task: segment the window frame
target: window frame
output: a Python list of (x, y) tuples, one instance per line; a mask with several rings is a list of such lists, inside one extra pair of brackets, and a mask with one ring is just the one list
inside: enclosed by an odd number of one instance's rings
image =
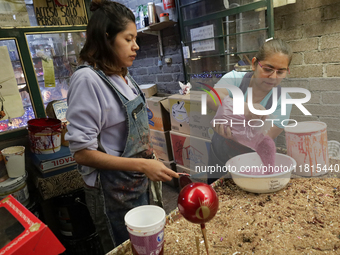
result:
[[(31, 56), (28, 42), (26, 38), (26, 34), (58, 33), (73, 32), (86, 32), (87, 25), (76, 25), (74, 26), (40, 26), (18, 27), (0, 27), (0, 40), (15, 40), (17, 47), (20, 59), (22, 65), (22, 69), (25, 76), (26, 82), (30, 96), (33, 110), (36, 118), (47, 118), (43, 100), (41, 95), (38, 81)], [(0, 141), (4, 141), (10, 139), (16, 138), (28, 135), (27, 127), (23, 127), (12, 130), (5, 131), (0, 133)], [(92, 0), (84, 0), (86, 16), (89, 21), (90, 15), (89, 7)]]

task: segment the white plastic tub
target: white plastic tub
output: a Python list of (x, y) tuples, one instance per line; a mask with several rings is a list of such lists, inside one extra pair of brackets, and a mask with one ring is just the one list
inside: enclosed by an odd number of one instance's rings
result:
[(251, 152), (253, 153), (248, 153), (237, 156), (231, 159), (226, 162), (226, 166), (229, 170), (234, 181), (240, 188), (249, 192), (258, 193), (268, 193), (275, 192), (282, 189), (287, 185), (290, 180), (292, 171), (296, 168), (296, 161), (291, 157), (284, 154), (276, 153), (275, 166), (274, 173), (269, 174), (255, 175), (250, 175), (249, 172), (251, 170), (257, 171), (262, 162), (259, 156), (256, 152)]

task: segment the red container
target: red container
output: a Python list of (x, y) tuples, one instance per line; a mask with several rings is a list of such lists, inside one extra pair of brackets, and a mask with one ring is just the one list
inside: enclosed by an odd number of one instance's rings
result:
[(30, 143), (30, 148), (33, 153), (40, 154), (49, 154), (54, 153), (60, 150), (61, 144), (61, 122), (59, 119), (49, 118), (40, 118), (36, 119), (32, 119), (27, 122), (28, 126), (29, 137)]
[(49, 228), (20, 203), (10, 195), (9, 196), (0, 201), (0, 232), (3, 233), (1, 241), (0, 254), (7, 255), (47, 255), (45, 254), (54, 255), (60, 254), (66, 250), (65, 249)]
[(161, 13), (160, 16), (160, 22), (169, 21), (169, 13)]

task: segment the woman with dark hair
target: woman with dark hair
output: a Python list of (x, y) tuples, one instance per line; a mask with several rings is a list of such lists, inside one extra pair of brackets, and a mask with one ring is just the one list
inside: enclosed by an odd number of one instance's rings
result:
[[(274, 87), (278, 88), (277, 99), (277, 106), (272, 115), (274, 120), (272, 125), (266, 134), (274, 140), (282, 132), (284, 127), (282, 122), (289, 119), (292, 105), (287, 105), (286, 114), (281, 114), (281, 90), (279, 85), (289, 72), (289, 68), (292, 58), (292, 51), (289, 45), (280, 39), (270, 39), (262, 45), (255, 57), (252, 60), (252, 72), (240, 72), (232, 71), (226, 74), (218, 81), (214, 87), (222, 100), (229, 95), (232, 99), (232, 92), (226, 88), (226, 85), (232, 85), (240, 88), (244, 95), (244, 114), (246, 120), (259, 119), (265, 120), (266, 116), (256, 115), (249, 110), (247, 99), (248, 98), (247, 89), (252, 87), (252, 104), (257, 106), (256, 110), (262, 110), (271, 109), (273, 98), (273, 94), (272, 90)], [(239, 143), (232, 139), (232, 127), (224, 128), (224, 124), (217, 124), (214, 128), (215, 132), (212, 139), (209, 155), (209, 166), (214, 166), (218, 165), (223, 167), (228, 160), (235, 156), (253, 151), (252, 149)], [(207, 104), (212, 110), (217, 110), (218, 106), (215, 105), (213, 99), (208, 98)], [(223, 175), (217, 173), (209, 179), (209, 183), (211, 183)], [(286, 98), (291, 98), (287, 93)]]
[(105, 1), (92, 1), (91, 6), (93, 13), (88, 25), (86, 42), (80, 53), (81, 64), (71, 78), (71, 84), (68, 93), (68, 109), (66, 117), (70, 123), (65, 138), (69, 141), (70, 147), (86, 185), (85, 186), (86, 202), (106, 252), (128, 239), (128, 234), (124, 221), (124, 217), (127, 211), (137, 206), (148, 204), (148, 178), (152, 181), (169, 181), (174, 177), (178, 179), (178, 175), (153, 157), (153, 152), (149, 139), (149, 132), (145, 98), (139, 87), (128, 73), (127, 68), (131, 66), (139, 48), (136, 42), (137, 33), (134, 14), (126, 7), (120, 3)]

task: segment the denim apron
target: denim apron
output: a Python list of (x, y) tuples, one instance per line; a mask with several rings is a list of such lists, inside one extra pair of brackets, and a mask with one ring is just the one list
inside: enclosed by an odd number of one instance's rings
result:
[[(208, 166), (214, 166), (218, 165), (223, 167), (228, 160), (238, 155), (247, 153), (254, 152), (254, 150), (235, 141), (234, 140), (225, 138), (215, 132), (212, 138), (211, 142), (211, 146), (209, 154)], [(244, 95), (247, 90), (249, 86), (253, 73), (248, 71), (244, 76), (239, 87)], [(224, 175), (224, 173), (214, 173), (212, 178), (208, 178), (208, 184), (210, 184), (216, 180)], [(270, 109), (272, 105), (272, 95), (268, 100), (265, 108)], [(277, 97), (280, 98), (281, 92), (281, 87), (277, 86), (278, 90)]]
[[(105, 212), (110, 223), (109, 230), (113, 238), (115, 247), (129, 238), (124, 221), (125, 214), (131, 209), (138, 206), (149, 204), (148, 183), (148, 179), (145, 174), (133, 171), (118, 171), (102, 170), (98, 169), (98, 179), (99, 185), (103, 192)], [(119, 98), (123, 107), (125, 108), (126, 114), (127, 130), (128, 134), (124, 150), (120, 157), (135, 158), (153, 158), (153, 152), (149, 136), (148, 118), (144, 94), (129, 74), (128, 77), (132, 82), (138, 94), (136, 98), (132, 100), (128, 100), (114, 85), (106, 75), (100, 70), (96, 70), (91, 66), (79, 66), (79, 68), (88, 67), (98, 74), (101, 79), (106, 83)], [(104, 151), (100, 143), (100, 135), (98, 140), (99, 150)]]

